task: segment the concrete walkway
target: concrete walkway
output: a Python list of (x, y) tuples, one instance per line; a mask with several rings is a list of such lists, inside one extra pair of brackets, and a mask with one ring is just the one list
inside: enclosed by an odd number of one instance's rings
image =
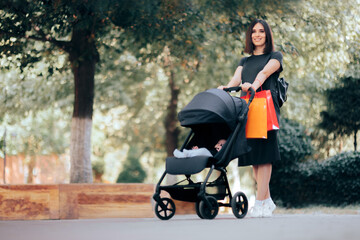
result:
[(264, 240), (309, 240), (313, 239), (324, 240), (356, 240), (360, 239), (360, 214), (333, 214), (314, 213), (310, 214), (276, 214), (271, 218), (251, 218), (237, 219), (231, 215), (218, 215), (214, 220), (203, 220), (194, 215), (176, 215), (171, 219), (167, 221), (162, 221), (156, 218), (130, 218), (106, 219), (80, 220), (57, 220), (35, 221), (0, 221), (0, 240), (6, 240), (93, 240), (111, 240), (116, 239), (127, 240), (160, 240), (164, 239), (181, 240), (197, 239), (201, 240), (216, 239), (238, 239), (255, 240), (259, 239)]

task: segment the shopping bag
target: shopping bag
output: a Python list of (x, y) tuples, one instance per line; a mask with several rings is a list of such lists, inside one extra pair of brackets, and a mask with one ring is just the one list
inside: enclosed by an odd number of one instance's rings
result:
[(273, 130), (278, 130), (279, 128), (279, 124), (277, 118), (273, 101), (272, 97), (271, 92), (270, 90), (263, 90), (261, 91), (260, 91), (255, 94), (255, 98), (266, 98), (267, 108), (267, 129), (268, 131)]
[[(250, 105), (248, 113), (248, 115), (245, 132), (246, 130), (246, 138), (258, 138), (267, 139), (267, 109), (266, 98), (254, 98)], [(248, 103), (249, 98), (243, 97), (241, 98), (244, 98)]]

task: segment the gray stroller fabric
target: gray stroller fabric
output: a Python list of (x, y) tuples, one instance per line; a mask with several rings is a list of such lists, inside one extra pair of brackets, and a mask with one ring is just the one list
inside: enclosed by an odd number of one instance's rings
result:
[(222, 90), (216, 89), (210, 89), (196, 95), (189, 104), (188, 104), (179, 112), (178, 117), (180, 122), (182, 126), (187, 127), (193, 125), (211, 123), (226, 123), (232, 131), (235, 129), (237, 121), (237, 117), (240, 111), (243, 106), (243, 100), (238, 98), (234, 98), (226, 92)]
[(247, 118), (248, 107), (245, 100), (232, 96), (223, 90), (215, 89), (211, 89), (200, 93), (195, 96), (190, 103), (185, 106), (178, 114), (178, 118), (182, 126), (191, 128), (194, 132), (194, 136), (186, 147), (189, 150), (192, 146), (205, 147), (211, 150), (215, 145), (219, 139), (226, 139), (227, 141), (220, 151), (214, 156), (222, 166), (226, 166), (231, 160), (236, 158), (249, 151), (245, 135), (245, 129)]
[(186, 158), (182, 158), (170, 157), (166, 158), (166, 171), (167, 173), (176, 175), (177, 174), (194, 174), (198, 173), (204, 169), (207, 165), (209, 157), (210, 156), (194, 156), (196, 157)]

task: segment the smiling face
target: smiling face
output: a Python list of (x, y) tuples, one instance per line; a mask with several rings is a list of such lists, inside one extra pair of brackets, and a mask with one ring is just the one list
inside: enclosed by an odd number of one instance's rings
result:
[(263, 48), (265, 47), (266, 39), (266, 35), (264, 27), (261, 23), (256, 23), (258, 24), (255, 24), (252, 30), (251, 39), (252, 37), (252, 43), (254, 44), (255, 48)]
[(245, 46), (244, 52), (253, 55), (260, 55), (266, 53), (266, 54), (271, 52), (274, 51), (274, 47), (273, 38), (270, 26), (268, 24), (265, 20), (257, 19), (255, 19), (249, 26), (246, 33)]

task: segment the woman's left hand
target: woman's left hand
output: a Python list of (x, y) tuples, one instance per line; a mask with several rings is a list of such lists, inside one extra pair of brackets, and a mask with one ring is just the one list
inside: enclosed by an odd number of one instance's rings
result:
[(252, 88), (252, 84), (251, 84), (247, 82), (245, 83), (244, 83), (241, 85), (242, 89), (243, 92), (247, 92), (248, 91), (251, 86)]

